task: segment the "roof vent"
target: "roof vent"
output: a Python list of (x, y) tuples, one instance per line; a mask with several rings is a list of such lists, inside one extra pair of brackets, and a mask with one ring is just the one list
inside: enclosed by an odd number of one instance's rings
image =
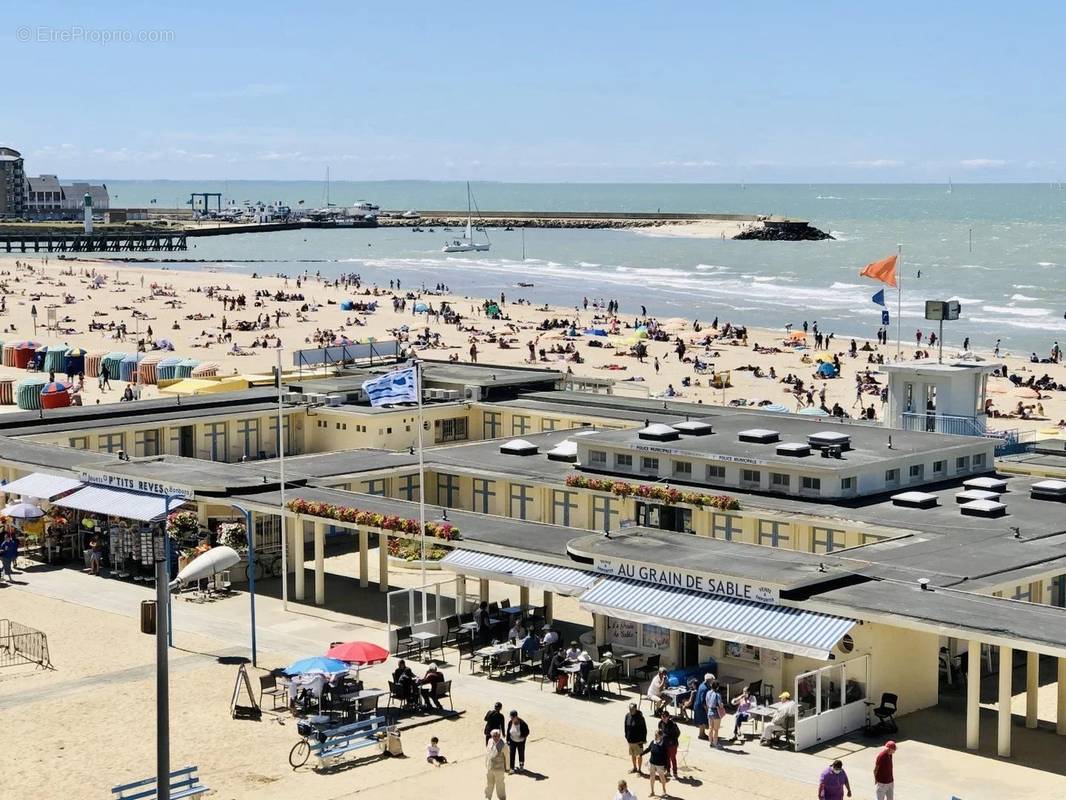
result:
[(991, 477), (976, 477), (964, 481), (963, 485), (968, 489), (982, 490), (1001, 494), (1007, 492), (1007, 481), (1003, 479)]
[(688, 420), (671, 425), (673, 428), (679, 431), (684, 435), (695, 436), (705, 436), (713, 433), (713, 425), (704, 421), (694, 420)]
[(766, 444), (778, 442), (780, 438), (779, 432), (773, 430), (757, 428), (740, 431), (738, 434), (738, 440), (744, 442)]
[(547, 452), (547, 459), (554, 461), (570, 462), (573, 463), (577, 461), (577, 443), (569, 439), (561, 442)]
[(659, 423), (653, 423), (638, 431), (638, 438), (646, 440), (663, 441), (675, 440), (680, 438), (680, 432), (671, 426)]
[(809, 445), (795, 442), (787, 442), (777, 445), (776, 452), (778, 455), (790, 457), (808, 457), (811, 453), (811, 449)]
[(916, 491), (909, 491), (891, 496), (892, 505), (910, 508), (926, 509), (935, 507), (938, 503), (938, 495)]
[(1002, 503), (990, 500), (976, 500), (964, 504), (960, 506), (962, 515), (991, 518), (996, 517), (1003, 517), (1006, 513), (1006, 505)]
[(975, 501), (998, 501), (1000, 497), (999, 493), (975, 489), (969, 489), (964, 491), (958, 492), (955, 496), (957, 503), (962, 504)]
[(1032, 484), (1030, 495), (1032, 499), (1051, 500), (1061, 502), (1066, 501), (1066, 481), (1056, 480), (1045, 480)]
[(507, 442), (500, 446), (500, 452), (504, 454), (526, 456), (538, 454), (538, 447), (532, 443), (523, 439), (515, 439)]
[(850, 449), (850, 436), (845, 433), (837, 431), (826, 430), (824, 431), (818, 431), (808, 436), (807, 440), (811, 447), (818, 449), (829, 447), (837, 447), (842, 450), (846, 450)]

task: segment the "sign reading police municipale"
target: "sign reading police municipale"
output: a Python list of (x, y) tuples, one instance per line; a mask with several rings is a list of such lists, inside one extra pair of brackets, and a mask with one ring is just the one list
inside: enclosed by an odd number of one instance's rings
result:
[(666, 568), (661, 566), (619, 561), (606, 558), (597, 558), (596, 563), (596, 572), (640, 581), (652, 584), (767, 604), (777, 604), (778, 590), (768, 585), (751, 583), (734, 577)]

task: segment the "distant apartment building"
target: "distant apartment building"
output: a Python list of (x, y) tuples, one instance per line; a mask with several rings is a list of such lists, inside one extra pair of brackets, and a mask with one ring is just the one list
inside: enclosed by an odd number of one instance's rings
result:
[(39, 177), (26, 177), (26, 213), (31, 216), (38, 216), (55, 217), (61, 214), (63, 207), (63, 190), (56, 175), (41, 175)]
[(20, 153), (12, 148), (0, 146), (0, 217), (17, 217), (25, 213), (26, 193), (26, 182), (24, 168), (24, 161)]

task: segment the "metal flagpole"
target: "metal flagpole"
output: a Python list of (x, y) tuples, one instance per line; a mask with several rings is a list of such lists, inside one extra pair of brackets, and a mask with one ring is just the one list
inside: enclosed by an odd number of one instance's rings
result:
[[(282, 592), (283, 610), (287, 611), (288, 587), (286, 519), (284, 456), (285, 447), (284, 440), (284, 428), (282, 390), (282, 350), (277, 348), (278, 425), (279, 480), (280, 486), (281, 510), (280, 522), (282, 575)], [(301, 569), (303, 565), (298, 565)]]
[(901, 307), (902, 285), (902, 245), (898, 243), (896, 272), (897, 292), (897, 362), (901, 357), (901, 328), (902, 324)]
[(415, 379), (415, 385), (417, 397), (418, 419), (418, 455), (419, 477), (419, 518), (420, 540), (422, 622), (426, 622), (427, 618), (426, 573), (425, 559), (426, 555), (425, 518), (425, 479), (423, 453), (423, 431), (424, 425), (423, 416), (422, 377), (421, 361), (414, 359)]

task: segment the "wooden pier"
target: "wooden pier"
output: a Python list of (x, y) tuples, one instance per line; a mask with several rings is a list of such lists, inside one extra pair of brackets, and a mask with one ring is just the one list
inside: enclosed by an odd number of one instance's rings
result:
[(154, 231), (142, 232), (59, 233), (55, 232), (29, 233), (0, 233), (0, 252), (15, 253), (66, 253), (176, 251), (187, 251), (187, 235), (185, 231)]

